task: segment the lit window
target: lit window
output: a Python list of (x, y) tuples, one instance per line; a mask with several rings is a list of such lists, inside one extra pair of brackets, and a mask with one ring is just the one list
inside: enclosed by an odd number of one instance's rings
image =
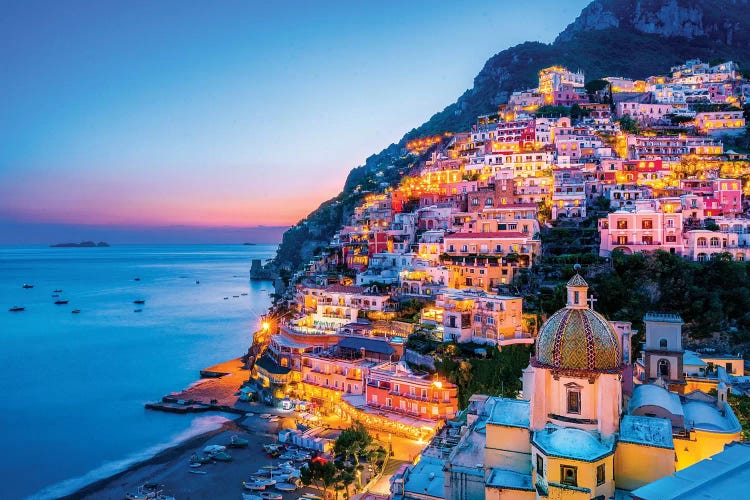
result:
[(596, 472), (597, 486), (604, 484), (606, 477), (605, 468), (605, 464), (601, 464), (597, 466)]
[(574, 389), (569, 389), (567, 395), (567, 407), (568, 413), (579, 414), (581, 413), (581, 397), (580, 390)]

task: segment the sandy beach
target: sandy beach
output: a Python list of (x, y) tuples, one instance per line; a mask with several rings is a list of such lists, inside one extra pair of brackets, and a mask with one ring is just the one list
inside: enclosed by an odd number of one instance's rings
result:
[[(255, 415), (225, 424), (222, 428), (195, 437), (163, 452), (116, 475), (94, 483), (65, 498), (70, 499), (124, 499), (126, 494), (137, 491), (138, 487), (148, 482), (162, 484), (164, 493), (174, 496), (177, 500), (198, 499), (241, 499), (242, 481), (247, 480), (252, 473), (264, 466), (278, 461), (267, 457), (261, 445), (275, 442), (278, 428), (294, 426), (294, 417), (283, 417), (279, 422), (271, 423)], [(234, 459), (230, 462), (219, 462), (205, 465), (199, 469), (207, 474), (193, 474), (188, 464), (191, 455), (202, 450), (207, 445), (226, 445), (234, 434), (249, 440), (248, 448), (227, 449)], [(284, 494), (284, 500), (296, 498), (304, 491), (315, 492), (312, 488)], [(277, 413), (269, 409), (268, 413)]]

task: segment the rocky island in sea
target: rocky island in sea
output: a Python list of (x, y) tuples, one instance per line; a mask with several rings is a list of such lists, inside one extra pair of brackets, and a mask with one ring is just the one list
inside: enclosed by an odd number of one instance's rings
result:
[(83, 241), (79, 243), (74, 243), (70, 242), (66, 243), (59, 243), (50, 245), (51, 248), (89, 248), (110, 247), (110, 245), (103, 241), (96, 243), (92, 241)]

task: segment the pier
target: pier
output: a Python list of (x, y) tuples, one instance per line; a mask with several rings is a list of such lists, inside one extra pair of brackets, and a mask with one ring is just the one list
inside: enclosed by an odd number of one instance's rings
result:
[(251, 410), (251, 406), (245, 401), (239, 399), (240, 389), (244, 383), (248, 381), (250, 374), (241, 358), (238, 358), (206, 368), (200, 371), (201, 379), (182, 391), (168, 394), (159, 401), (144, 404), (146, 409), (180, 414), (218, 411), (239, 414), (243, 414)]

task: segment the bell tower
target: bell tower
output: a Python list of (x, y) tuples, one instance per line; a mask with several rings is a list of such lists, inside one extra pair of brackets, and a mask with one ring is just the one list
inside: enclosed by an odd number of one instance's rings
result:
[(669, 389), (681, 393), (685, 383), (683, 367), (682, 327), (683, 321), (679, 315), (649, 312), (643, 317), (646, 328), (646, 338), (643, 359), (646, 383), (653, 382), (659, 378), (663, 380)]

